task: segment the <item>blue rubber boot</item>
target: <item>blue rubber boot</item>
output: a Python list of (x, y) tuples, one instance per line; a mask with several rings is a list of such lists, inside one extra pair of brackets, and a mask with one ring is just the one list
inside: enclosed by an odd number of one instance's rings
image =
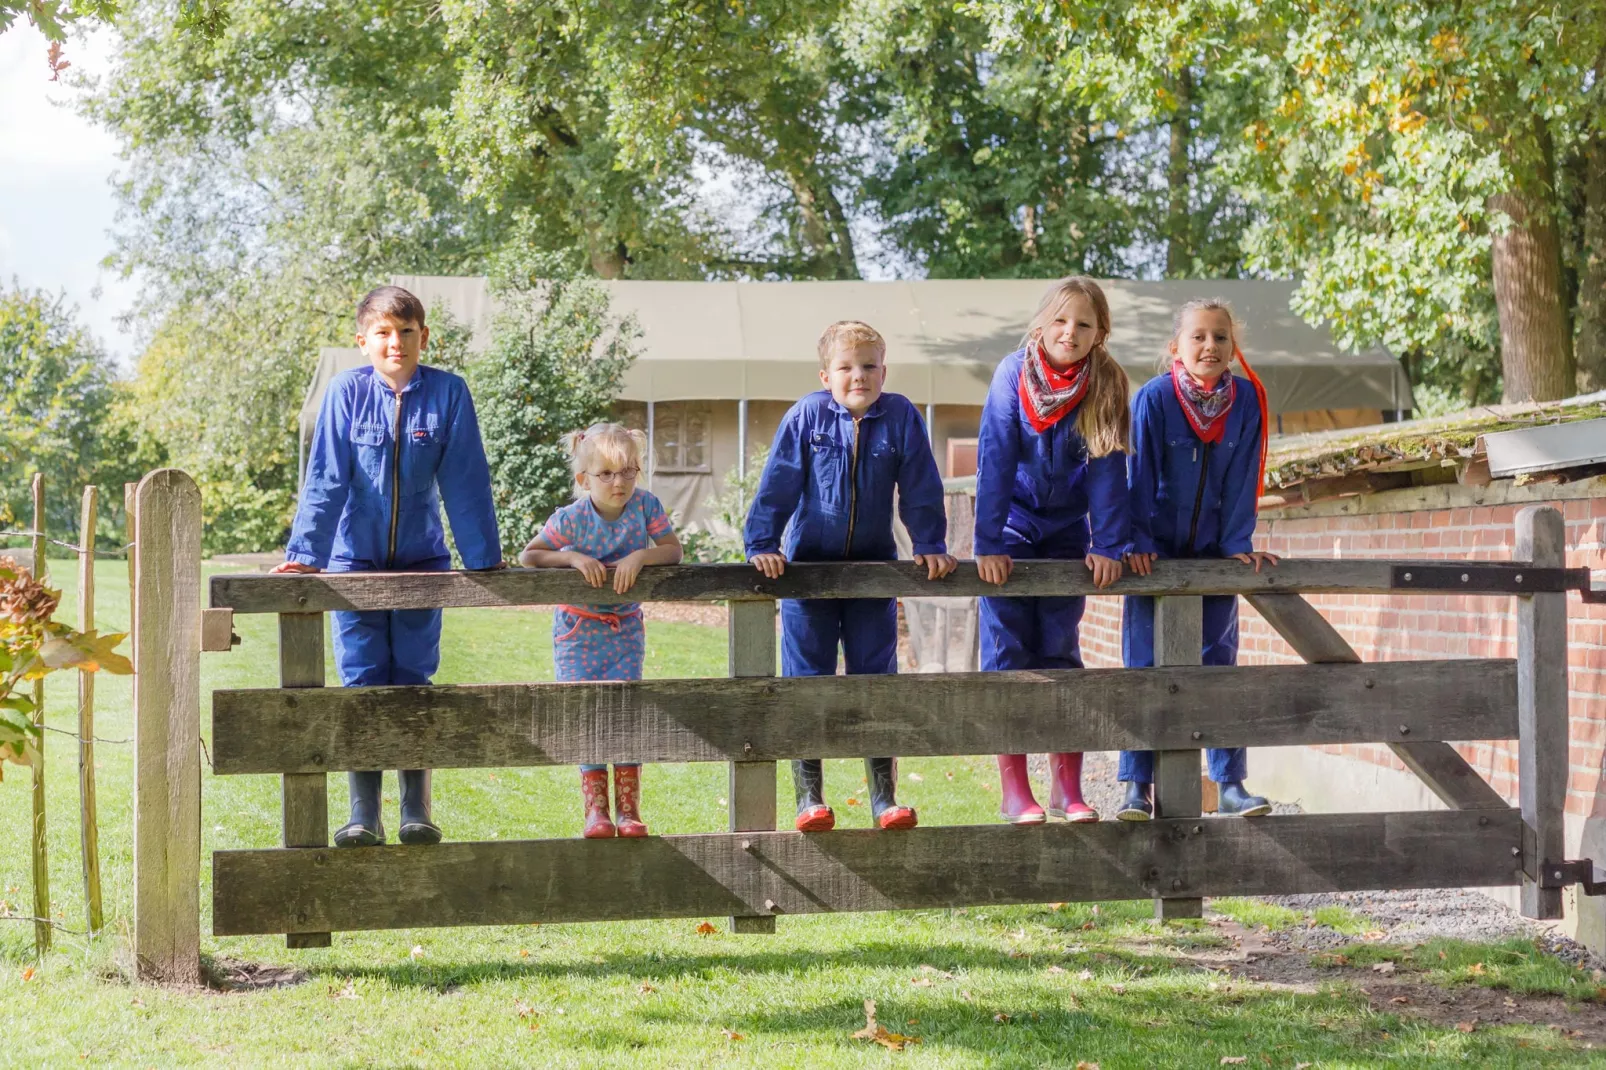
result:
[(397, 838), (401, 843), (412, 845), (430, 845), (440, 843), (443, 833), (431, 820), (431, 770), (398, 770), (400, 786), (400, 808), (401, 822)]
[(1271, 813), (1272, 807), (1267, 799), (1249, 793), (1241, 781), (1220, 783), (1217, 813), (1228, 816), (1253, 817), (1265, 816)]
[(1118, 820), (1130, 822), (1144, 822), (1153, 819), (1152, 784), (1131, 780), (1127, 785), (1126, 797), (1116, 815)]

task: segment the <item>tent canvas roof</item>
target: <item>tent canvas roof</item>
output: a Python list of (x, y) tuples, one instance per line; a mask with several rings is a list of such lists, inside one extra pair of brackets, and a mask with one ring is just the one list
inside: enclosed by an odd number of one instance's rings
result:
[[(981, 404), (997, 360), (1014, 349), (1046, 286), (1045, 280), (920, 280), (889, 282), (606, 282), (614, 313), (633, 313), (644, 331), (640, 357), (626, 375), (622, 398), (633, 401), (714, 400), (793, 400), (818, 387), (816, 343), (823, 328), (837, 319), (861, 319), (874, 325), (888, 339), (888, 387), (921, 404)], [(1273, 412), (1359, 408), (1394, 410), (1413, 407), (1409, 383), (1397, 361), (1382, 349), (1354, 355), (1339, 349), (1325, 330), (1309, 326), (1289, 309), (1294, 283), (1286, 281), (1109, 281), (1100, 281), (1110, 300), (1113, 326), (1108, 348), (1133, 378), (1141, 382), (1154, 374), (1171, 332), (1173, 310), (1191, 297), (1218, 296), (1230, 300), (1244, 325), (1244, 350), (1266, 384)], [(472, 350), (484, 351), (496, 307), (483, 277), (395, 276), (393, 282), (416, 293), (432, 312), (443, 307), (473, 330)], [(326, 349), (302, 412), (303, 434), (310, 432), (326, 382), (340, 371), (362, 362), (355, 349)]]

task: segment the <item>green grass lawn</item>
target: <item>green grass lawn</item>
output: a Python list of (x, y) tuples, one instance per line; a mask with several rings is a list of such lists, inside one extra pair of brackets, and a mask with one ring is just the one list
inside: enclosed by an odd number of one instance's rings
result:
[[(1243, 1055), (1247, 1066), (1582, 1065), (1592, 1057), (1551, 1030), (1524, 1026), (1463, 1032), (1371, 1010), (1363, 997), (1340, 983), (1309, 991), (1219, 981), (1186, 957), (1224, 942), (1209, 925), (1156, 927), (1147, 902), (781, 918), (775, 936), (754, 936), (700, 935), (697, 920), (336, 934), (332, 949), (290, 952), (281, 937), (211, 938), (209, 866), (203, 865), (202, 950), (218, 968), (234, 962), (301, 967), (309, 976), (301, 985), (247, 992), (165, 990), (131, 982), (127, 934), (131, 906), (130, 747), (104, 744), (98, 752), (102, 851), (108, 930), (99, 940), (59, 933), (55, 951), (36, 964), (30, 924), (0, 921), (0, 1065), (699, 1066), (990, 1066), (1213, 1067)], [(577, 774), (566, 769), (446, 770), (436, 775), (437, 818), (452, 839), (571, 837), (580, 828)], [(440, 683), (550, 680), (550, 617), (535, 612), (449, 611)], [(901, 792), (929, 824), (992, 821), (997, 787), (990, 758), (907, 760)], [(204, 771), (203, 849), (273, 846), (278, 843), (279, 789), (273, 777), (215, 777)], [(722, 830), (726, 823), (723, 766), (650, 766), (644, 780), (645, 814), (658, 834)], [(47, 741), (52, 889), (62, 925), (83, 928), (74, 750), (70, 741), (54, 733)], [(0, 797), (0, 897), (22, 914), (29, 906), (28, 771), (8, 766)], [(648, 676), (723, 675), (724, 632), (692, 625), (649, 625)], [(237, 617), (242, 646), (203, 658), (203, 689), (275, 684), (273, 618)], [(100, 678), (98, 734), (115, 740), (131, 736), (129, 680)], [(127, 626), (125, 566), (109, 561), (98, 572), (101, 625)], [(845, 825), (868, 824), (867, 808), (841, 805), (850, 793), (862, 799), (860, 765), (830, 762), (828, 788)], [(1446, 943), (1453, 955), (1430, 959), (1453, 982), (1471, 961), (1499, 962), (1521, 984), (1521, 956)], [(897, 1053), (856, 1038), (869, 999), (887, 1029), (920, 1039)], [(75, 724), (73, 682), (58, 677), (49, 686), (50, 722), (60, 728)], [(1276, 909), (1236, 900), (1230, 910), (1247, 924), (1289, 923)], [(330, 815), (345, 813), (344, 778), (331, 777)], [(63, 561), (56, 578), (76, 604)], [(1547, 958), (1529, 972), (1566, 970)]]

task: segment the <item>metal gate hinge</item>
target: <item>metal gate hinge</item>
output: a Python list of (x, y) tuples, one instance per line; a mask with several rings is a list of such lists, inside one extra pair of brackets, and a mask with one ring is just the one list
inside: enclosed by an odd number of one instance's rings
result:
[(1560, 888), (1577, 883), (1585, 895), (1592, 896), (1606, 894), (1606, 872), (1598, 868), (1591, 859), (1580, 860), (1545, 861), (1540, 868), (1539, 887), (1544, 888)]

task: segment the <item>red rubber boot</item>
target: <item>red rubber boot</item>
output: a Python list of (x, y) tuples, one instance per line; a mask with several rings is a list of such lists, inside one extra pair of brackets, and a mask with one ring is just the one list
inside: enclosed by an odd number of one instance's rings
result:
[(1001, 812), (1006, 822), (1018, 825), (1039, 824), (1046, 821), (1046, 815), (1033, 796), (1027, 771), (1027, 758), (1025, 754), (998, 755), (998, 763), (1002, 792)]
[(1079, 752), (1050, 754), (1049, 761), (1051, 776), (1051, 790), (1048, 811), (1050, 817), (1074, 823), (1097, 822), (1101, 815), (1084, 801), (1081, 786), (1083, 755)]
[(608, 795), (608, 773), (606, 768), (597, 770), (582, 770), (581, 775), (585, 822), (582, 836), (589, 839), (614, 837), (617, 831), (609, 816)]
[(639, 815), (640, 783), (640, 767), (636, 765), (614, 765), (613, 770), (615, 797), (616, 831), (620, 838), (639, 838), (648, 836), (648, 828)]

